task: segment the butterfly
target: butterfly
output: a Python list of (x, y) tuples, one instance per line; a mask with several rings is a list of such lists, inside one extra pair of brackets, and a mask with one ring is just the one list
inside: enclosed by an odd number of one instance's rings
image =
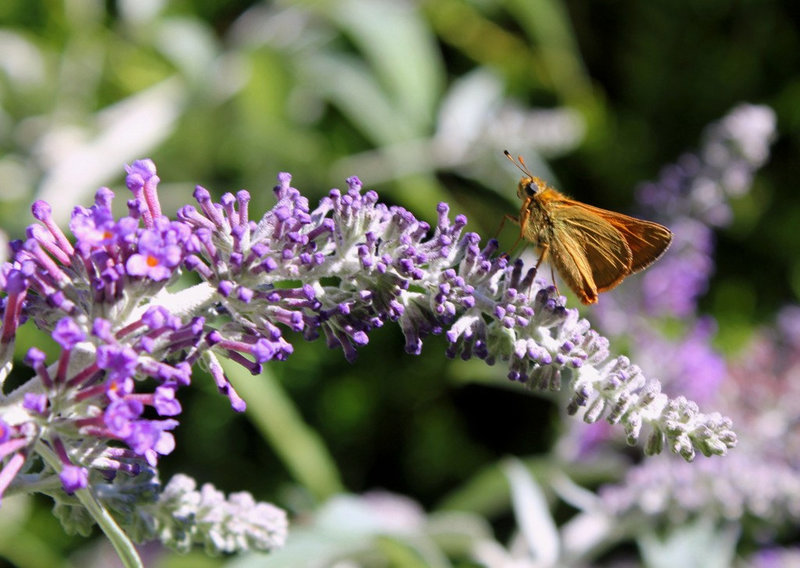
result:
[(546, 182), (530, 173), (521, 156), (515, 160), (506, 149), (505, 154), (524, 174), (518, 183), (517, 194), (522, 201), (519, 217), (506, 214), (503, 221), (507, 219), (520, 226), (520, 234), (511, 250), (523, 239), (534, 243), (540, 251), (535, 270), (547, 259), (584, 305), (597, 303), (599, 293), (613, 289), (629, 275), (645, 269), (661, 257), (670, 245), (674, 234), (663, 225), (592, 206), (569, 198), (550, 186)]

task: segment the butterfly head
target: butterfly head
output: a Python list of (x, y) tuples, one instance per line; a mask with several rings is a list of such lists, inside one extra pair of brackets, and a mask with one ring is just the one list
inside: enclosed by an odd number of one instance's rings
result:
[(540, 193), (545, 190), (547, 186), (544, 181), (537, 177), (533, 176), (521, 178), (518, 184), (517, 194), (520, 199), (524, 201), (530, 200)]
[(520, 180), (518, 184), (517, 195), (524, 202), (528, 202), (547, 188), (547, 184), (539, 178), (533, 175), (527, 167), (522, 157), (518, 156), (516, 161), (506, 149), (503, 154), (525, 175)]

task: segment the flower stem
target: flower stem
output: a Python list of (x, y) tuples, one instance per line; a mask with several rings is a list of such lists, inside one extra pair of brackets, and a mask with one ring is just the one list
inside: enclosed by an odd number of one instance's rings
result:
[[(75, 495), (87, 510), (110, 541), (124, 567), (129, 568), (143, 568), (142, 562), (132, 542), (106, 509), (99, 502), (89, 489), (76, 490)], [(61, 470), (62, 463), (54, 451), (47, 444), (39, 443), (36, 450), (50, 467), (57, 471)]]

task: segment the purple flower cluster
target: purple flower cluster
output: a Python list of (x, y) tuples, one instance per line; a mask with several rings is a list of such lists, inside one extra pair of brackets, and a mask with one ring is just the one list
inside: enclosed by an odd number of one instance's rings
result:
[[(60, 476), (67, 493), (86, 487), (93, 464), (104, 464), (96, 470), (106, 477), (121, 472), (138, 473), (141, 458), (154, 467), (158, 456), (171, 452), (175, 442), (170, 432), (179, 422), (169, 418), (181, 412), (174, 390), (190, 382), (192, 358), (175, 363), (168, 362), (202, 339), (202, 324), (181, 321), (160, 304), (140, 308), (140, 301), (161, 289), (194, 244), (187, 226), (152, 214), (143, 196), (128, 203), (130, 215), (115, 221), (110, 210), (112, 193), (106, 188), (99, 190), (94, 207), (74, 209), (70, 225), (76, 240), (73, 245), (52, 219), (50, 207), (40, 200), (33, 205), (33, 216), (42, 223), (29, 227), (27, 240), (13, 243), (14, 259), (0, 269), (0, 284), (7, 294), (4, 300), (2, 350), (5, 364), (9, 366), (16, 329), (28, 319), (49, 331), (60, 349), (58, 359), (48, 366), (45, 352), (33, 346), (24, 359), (36, 377), (20, 390), (24, 412), (11, 420), (12, 439), (28, 441), (20, 455), (27, 455), (33, 441), (47, 441), (61, 461)], [(145, 185), (153, 195), (158, 180), (152, 162), (144, 161), (129, 169), (128, 185)], [(123, 454), (112, 444), (107, 452), (92, 452), (91, 459), (75, 446), (87, 437), (128, 446)], [(153, 394), (135, 393), (135, 378), (153, 377), (160, 383)], [(145, 418), (145, 408), (152, 408), (159, 419)]]
[[(169, 454), (176, 445), (171, 431), (180, 423), (175, 419), (182, 410), (175, 391), (191, 382), (192, 367), (214, 342), (203, 315), (176, 314), (165, 287), (177, 278), (181, 264), (202, 246), (189, 225), (161, 216), (156, 191), (158, 181), (152, 161), (143, 160), (128, 168), (127, 184), (135, 196), (128, 203), (128, 215), (116, 220), (111, 212), (112, 192), (102, 187), (92, 208), (75, 207), (70, 222), (74, 243), (54, 223), (49, 205), (39, 200), (31, 209), (39, 223), (29, 227), (26, 240), (13, 243), (14, 259), (0, 268), (0, 285), (6, 294), (3, 300), (3, 331), (0, 343), (5, 378), (10, 370), (17, 327), (29, 321), (50, 332), (59, 355), (48, 365), (46, 352), (36, 347), (30, 348), (23, 361), (32, 371), (34, 377), (7, 397), (1, 417), (3, 440), (0, 452), (4, 465), (0, 478), (0, 492), (25, 490), (18, 474), (25, 469), (25, 480), (43, 480), (56, 473), (66, 495), (94, 485), (112, 487), (119, 474), (135, 477), (157, 465), (159, 455)], [(243, 403), (219, 372), (214, 376), (236, 409), (243, 410)], [(154, 386), (143, 391), (142, 380), (155, 379)]]
[(758, 520), (765, 525), (779, 527), (787, 523), (794, 526), (800, 517), (800, 477), (795, 470), (780, 460), (766, 460), (761, 457), (738, 452), (723, 460), (706, 460), (691, 464), (665, 457), (655, 458), (629, 471), (621, 483), (602, 487), (600, 493), (602, 505), (607, 513), (620, 521), (645, 518), (667, 520), (678, 525), (699, 516), (733, 521), (746, 517)]
[(724, 389), (720, 392), (721, 404), (728, 408), (743, 433), (738, 451), (724, 460), (706, 460), (688, 467), (678, 460), (662, 459), (648, 460), (630, 470), (622, 482), (601, 488), (601, 499), (606, 510), (618, 519), (637, 518), (643, 515), (653, 518), (668, 518), (674, 522), (701, 515), (729, 520), (747, 518), (759, 520), (761, 532), (764, 527), (796, 526), (800, 519), (800, 434), (797, 427), (800, 417), (797, 402), (800, 398), (800, 385), (796, 379), (800, 370), (800, 308), (793, 306), (781, 311), (776, 327), (761, 329), (730, 367)]
[(153, 523), (157, 534), (165, 541), (172, 540), (176, 549), (182, 552), (189, 552), (194, 545), (202, 545), (210, 554), (233, 553), (242, 550), (279, 548), (285, 541), (288, 529), (288, 522), (284, 511), (268, 503), (256, 502), (250, 493), (244, 492), (231, 493), (228, 497), (209, 484), (205, 484), (198, 490), (194, 479), (182, 474), (177, 474), (170, 480), (159, 497), (158, 508), (154, 507)]
[[(552, 288), (542, 289), (520, 261), (512, 264), (496, 253), (495, 241), (482, 248), (475, 233), (461, 234), (467, 220), (461, 215), (450, 221), (446, 204), (439, 205), (439, 220), (429, 237), (430, 227), (399, 207), (390, 208), (378, 202), (375, 192), (362, 193), (359, 179), (348, 178), (348, 192), (332, 191), (313, 212), (298, 191), (290, 186), (290, 176), (281, 173), (276, 189), (277, 205), (257, 224), (249, 224), (240, 216), (246, 193), (225, 196), (219, 205), (212, 204), (206, 190), (199, 188), (194, 194), (202, 208), (184, 207), (178, 218), (191, 225), (203, 244), (205, 255), (191, 256), (186, 263), (219, 291), (223, 308), (233, 316), (233, 328), (245, 321), (241, 332), (260, 335), (249, 342), (274, 341), (274, 353), (288, 355), (276, 323), (300, 332), (311, 340), (322, 332), (331, 347), (341, 347), (350, 361), (373, 329), (395, 320), (404, 332), (407, 352), (419, 354), (425, 335), (444, 333), (449, 342), (448, 355), (507, 362), (509, 378), (541, 389), (560, 390), (563, 373), (572, 378), (574, 392), (569, 407), (571, 414), (589, 404), (588, 422), (606, 416), (611, 422), (622, 422), (632, 443), (639, 437), (644, 422), (653, 427), (648, 447), (657, 452), (664, 444), (691, 460), (697, 447), (707, 454), (721, 453), (736, 441), (723, 417), (699, 415), (698, 407), (679, 402), (680, 431), (659, 426), (658, 421), (672, 415), (671, 405), (655, 381), (648, 380), (626, 358), (609, 359), (608, 342), (578, 317), (577, 311), (565, 309)], [(291, 280), (303, 282), (300, 286), (286, 287)]]
[[(462, 234), (467, 219), (460, 215), (451, 221), (447, 204), (439, 205), (437, 225), (432, 228), (402, 208), (383, 205), (374, 191), (363, 192), (358, 178), (348, 178), (346, 191), (334, 190), (312, 210), (286, 173), (278, 175), (277, 204), (258, 221), (249, 219), (249, 193), (225, 194), (218, 203), (201, 186), (193, 193), (198, 205), (182, 207), (174, 221), (162, 215), (157, 193), (159, 179), (152, 161), (142, 160), (128, 167), (127, 185), (133, 193), (126, 216), (116, 220), (111, 213), (112, 192), (101, 188), (92, 208), (75, 208), (70, 224), (75, 244), (56, 226), (45, 202), (33, 204), (34, 224), (24, 242), (14, 243), (14, 258), (0, 269), (3, 327), (0, 342), (4, 379), (11, 367), (15, 330), (29, 320), (53, 336), (57, 355), (49, 365), (44, 351), (32, 347), (24, 361), (34, 378), (7, 396), (0, 419), (0, 492), (25, 489), (25, 482), (57, 474), (66, 494), (91, 486), (95, 495), (107, 495), (120, 477), (147, 472), (144, 494), (152, 498), (151, 483), (159, 457), (172, 451), (181, 408), (175, 392), (190, 382), (193, 365), (202, 362), (236, 411), (246, 406), (225, 377), (218, 359), (226, 356), (257, 375), (265, 362), (285, 360), (294, 350), (283, 334), (287, 329), (312, 339), (322, 335), (351, 362), (374, 329), (393, 321), (403, 329), (408, 353), (419, 353), (427, 334), (444, 334), (449, 343), (447, 354), (508, 365), (507, 377), (538, 389), (561, 390), (569, 379), (569, 413), (583, 409), (587, 423), (603, 418), (623, 426), (632, 444), (649, 425), (647, 452), (656, 453), (666, 446), (690, 461), (698, 450), (707, 455), (721, 455), (737, 443), (729, 420), (717, 414), (703, 415), (695, 404), (681, 397), (670, 399), (626, 357), (610, 358), (608, 342), (549, 288), (544, 288), (522, 264), (496, 255), (496, 241), (482, 247), (476, 233)], [(180, 291), (167, 290), (182, 271), (194, 272), (202, 282)], [(260, 545), (268, 549), (277, 542), (266, 538)], [(26, 477), (18, 476), (27, 462)]]

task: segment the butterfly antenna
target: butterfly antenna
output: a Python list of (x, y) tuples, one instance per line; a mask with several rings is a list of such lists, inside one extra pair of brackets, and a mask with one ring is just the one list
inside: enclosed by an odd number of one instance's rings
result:
[(529, 177), (534, 177), (527, 167), (522, 156), (518, 156), (516, 161), (512, 156), (508, 150), (504, 150), (505, 156), (524, 174)]

